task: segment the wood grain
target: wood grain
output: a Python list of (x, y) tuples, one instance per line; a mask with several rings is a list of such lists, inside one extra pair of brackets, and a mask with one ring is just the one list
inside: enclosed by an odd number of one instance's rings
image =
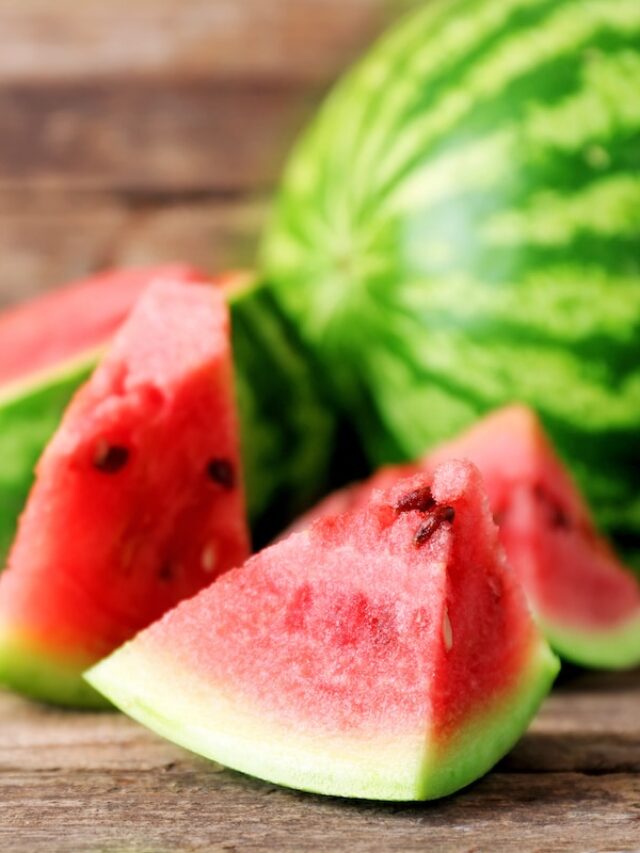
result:
[(198, 0), (185, 3), (148, 0), (132, 2), (27, 2), (0, 6), (0, 189), (27, 184), (64, 186), (66, 191), (109, 189), (122, 192), (246, 191), (273, 183), (291, 141), (329, 83), (370, 42), (388, 18), (382, 0), (303, 0), (295, 3), (284, 0)]
[(107, 267), (150, 264), (186, 260), (206, 269), (217, 270), (249, 266), (253, 263), (258, 232), (264, 217), (266, 203), (258, 194), (246, 199), (221, 199), (197, 196), (172, 199), (161, 204), (154, 197), (122, 199), (107, 193), (70, 193), (26, 189), (0, 195), (0, 307), (37, 294), (51, 287), (83, 276), (95, 270)]
[(638, 850), (640, 816), (640, 671), (625, 675), (574, 675), (554, 692), (525, 737), (495, 771), (460, 794), (437, 803), (391, 805), (337, 800), (290, 791), (221, 768), (174, 746), (115, 713), (78, 714), (53, 710), (0, 693), (0, 849), (17, 853), (64, 851), (169, 851), (179, 850), (308, 851), (467, 850)]
[(262, 220), (256, 211), (273, 188), (295, 137), (316, 107), (324, 91), (385, 26), (413, 0), (126, 0), (0, 0), (0, 307), (111, 264), (125, 264), (178, 258), (214, 267), (253, 263), (255, 242)]
[(102, 0), (0, 0), (0, 80), (53, 82), (90, 77), (181, 75), (252, 80), (263, 78), (291, 79), (324, 82), (353, 58), (389, 20), (410, 4), (405, 0), (227, 0)]

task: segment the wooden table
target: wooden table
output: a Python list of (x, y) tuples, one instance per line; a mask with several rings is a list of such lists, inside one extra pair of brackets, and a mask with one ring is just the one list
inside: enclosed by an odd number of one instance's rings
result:
[(623, 675), (571, 674), (552, 695), (527, 735), (495, 771), (459, 795), (431, 804), (382, 804), (344, 801), (285, 790), (224, 769), (175, 747), (116, 713), (64, 713), (0, 694), (0, 849), (5, 853), (45, 853), (95, 851), (107, 853), (150, 853), (176, 851), (342, 851), (356, 853), (368, 851), (628, 851), (640, 849), (640, 672)]
[(410, 0), (80, 0), (0, 0), (0, 306), (106, 266), (153, 263), (183, 258), (212, 269), (252, 263), (265, 206), (295, 136), (333, 80)]

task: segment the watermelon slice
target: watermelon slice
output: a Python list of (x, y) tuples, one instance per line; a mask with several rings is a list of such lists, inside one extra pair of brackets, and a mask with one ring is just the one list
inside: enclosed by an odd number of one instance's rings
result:
[(68, 403), (79, 386), (89, 378), (102, 351), (143, 290), (156, 279), (211, 283), (225, 290), (232, 318), (233, 351), (249, 515), (256, 542), (265, 542), (326, 491), (336, 440), (336, 417), (317, 389), (314, 369), (289, 321), (284, 318), (268, 289), (248, 273), (238, 272), (212, 277), (188, 266), (176, 265), (148, 269), (113, 271), (69, 286), (0, 314), (0, 499), (0, 568), (4, 565), (19, 516), (33, 482), (33, 468), (59, 424)]
[(451, 462), (439, 468), (432, 478), (423, 474), (374, 494), (365, 509), (327, 518), (265, 550), (172, 612), (87, 673), (88, 680), (127, 713), (171, 740), (234, 768), (280, 784), (333, 795), (395, 800), (435, 798), (453, 792), (486, 772), (517, 740), (553, 681), (559, 665), (531, 620), (520, 586), (504, 563), (477, 469), (467, 463)]
[(193, 282), (206, 280), (196, 269), (182, 265), (167, 266), (106, 272), (57, 290), (0, 314), (0, 455), (3, 461), (0, 471), (0, 567), (4, 564), (19, 516), (33, 481), (33, 469), (47, 442), (57, 427), (65, 409), (78, 386), (87, 380), (96, 364), (100, 349), (104, 347), (124, 320), (139, 296), (153, 280), (164, 279), (179, 282)]
[(231, 361), (228, 313), (222, 292), (207, 286), (158, 281), (143, 295), (93, 376), (76, 396), (38, 466), (36, 482), (23, 515), (7, 569), (0, 581), (0, 682), (39, 698), (71, 705), (92, 705), (104, 702), (80, 677), (83, 670), (161, 615), (181, 599), (194, 594), (219, 573), (243, 562), (248, 552)]
[(566, 659), (587, 667), (628, 668), (640, 663), (640, 586), (634, 574), (621, 563), (606, 540), (597, 533), (587, 505), (553, 448), (533, 410), (521, 405), (512, 405), (487, 416), (458, 439), (440, 447), (419, 464), (384, 468), (364, 483), (355, 484), (329, 496), (294, 524), (292, 529), (303, 529), (316, 519), (365, 504), (382, 482), (388, 484), (412, 470), (431, 468), (449, 458), (469, 458), (480, 468), (508, 559), (521, 579), (535, 616), (554, 648)]
[(501, 539), (509, 560), (521, 579), (538, 622), (555, 649), (568, 660), (589, 667), (626, 668), (640, 664), (640, 584), (634, 574), (621, 563), (606, 540), (598, 534), (588, 508), (566, 468), (557, 456), (535, 413), (524, 405), (514, 405), (499, 410), (481, 421), (455, 441), (442, 446), (429, 457), (432, 467), (447, 458), (463, 456), (472, 460), (482, 471), (493, 512), (499, 524)]

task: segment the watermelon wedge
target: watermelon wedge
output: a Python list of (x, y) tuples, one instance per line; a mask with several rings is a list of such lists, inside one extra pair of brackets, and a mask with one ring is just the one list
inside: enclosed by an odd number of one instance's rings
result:
[(458, 438), (434, 451), (420, 463), (383, 468), (364, 483), (354, 484), (330, 495), (291, 526), (300, 531), (316, 519), (365, 505), (374, 490), (413, 471), (431, 469), (449, 458), (468, 458), (481, 469), (494, 517), (499, 524), (500, 538), (510, 562), (522, 582), (535, 617), (554, 648), (568, 660), (587, 667), (628, 668), (640, 664), (640, 584), (632, 572), (622, 564), (607, 541), (598, 534), (588, 508), (569, 473), (556, 454), (535, 413), (524, 405), (510, 405), (488, 416)]
[(458, 439), (431, 453), (429, 464), (433, 467), (446, 459), (463, 456), (472, 460), (482, 472), (493, 512), (499, 525), (501, 540), (510, 562), (520, 577), (537, 620), (552, 645), (566, 659), (588, 667), (627, 668), (640, 664), (640, 581), (620, 561), (609, 544), (597, 531), (589, 510), (564, 464), (558, 458), (535, 413), (523, 405), (514, 405), (499, 410), (481, 421)]
[(467, 463), (453, 462), (441, 466), (432, 477), (423, 474), (373, 494), (365, 509), (327, 518), (265, 550), (160, 620), (86, 674), (88, 681), (132, 717), (179, 744), (231, 767), (280, 784), (326, 794), (392, 800), (430, 799), (451, 793), (485, 773), (518, 739), (555, 678), (558, 664), (530, 617), (520, 586), (504, 562), (477, 469)]
[(157, 280), (141, 298), (88, 383), (78, 392), (38, 465), (37, 478), (21, 521), (6, 571), (0, 579), (0, 682), (37, 698), (70, 705), (99, 705), (105, 701), (81, 679), (82, 671), (164, 613), (178, 601), (195, 593), (220, 573), (243, 562), (249, 551), (245, 515), (233, 383), (228, 312), (222, 292), (207, 286)]
[(33, 483), (33, 470), (77, 388), (89, 378), (103, 350), (143, 290), (156, 279), (184, 282), (208, 282), (223, 289), (231, 311), (234, 360), (249, 514), (256, 541), (267, 541), (328, 488), (327, 476), (335, 443), (336, 421), (332, 412), (316, 388), (313, 370), (290, 323), (280, 313), (270, 292), (249, 273), (230, 273), (213, 278), (188, 266), (174, 265), (133, 270), (112, 271), (68, 286), (0, 314), (0, 498), (0, 568), (4, 565), (22, 508)]
[(87, 380), (95, 366), (99, 353), (125, 319), (137, 299), (153, 280), (166, 279), (178, 282), (204, 281), (203, 275), (187, 265), (165, 266), (107, 272), (78, 282), (15, 307), (0, 314), (0, 455), (3, 461), (0, 471), (0, 567), (4, 563), (22, 509), (33, 481), (33, 470), (45, 446), (60, 422), (62, 415), (78, 386)]

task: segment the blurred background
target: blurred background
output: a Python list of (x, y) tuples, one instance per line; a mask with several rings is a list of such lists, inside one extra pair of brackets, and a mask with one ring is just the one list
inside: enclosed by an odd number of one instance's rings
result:
[(410, 4), (402, 0), (21, 0), (0, 0), (0, 307), (100, 268), (182, 259), (214, 269), (251, 263), (255, 241), (271, 190), (293, 139), (327, 87), (389, 20)]

